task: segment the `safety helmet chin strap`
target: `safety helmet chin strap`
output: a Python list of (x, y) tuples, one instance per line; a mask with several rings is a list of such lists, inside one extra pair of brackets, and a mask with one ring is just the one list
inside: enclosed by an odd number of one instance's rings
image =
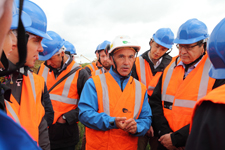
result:
[(25, 33), (25, 31), (21, 18), (23, 2), (23, 0), (20, 0), (19, 9), (19, 14), (18, 31), (17, 42), (19, 58), (19, 62), (16, 64), (16, 68), (11, 70), (8, 70), (8, 68), (6, 68), (7, 65), (8, 67), (8, 61), (6, 61), (6, 57), (3, 50), (3, 53), (1, 59), (3, 64), (5, 67), (5, 69), (4, 71), (0, 71), (0, 76), (3, 76), (8, 75), (19, 69), (19, 68), (23, 66), (26, 61), (27, 51), (27, 45), (28, 37)]

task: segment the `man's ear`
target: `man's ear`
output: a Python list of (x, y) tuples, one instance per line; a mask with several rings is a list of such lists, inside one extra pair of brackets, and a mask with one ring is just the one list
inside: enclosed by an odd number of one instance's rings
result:
[(149, 46), (151, 47), (153, 42), (152, 38), (149, 42)]
[(110, 61), (114, 61), (112, 59), (112, 56), (110, 54), (109, 57)]

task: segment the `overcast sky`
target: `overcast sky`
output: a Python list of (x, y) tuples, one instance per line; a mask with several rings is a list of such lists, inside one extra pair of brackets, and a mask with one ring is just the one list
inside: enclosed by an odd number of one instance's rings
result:
[[(196, 18), (203, 22), (207, 25), (209, 34), (211, 33), (213, 29), (225, 16), (225, 0), (150, 0), (31, 0), (40, 6), (46, 14), (47, 18), (47, 30), (56, 31), (60, 36), (74, 45), (77, 51), (78, 56), (77, 61), (80, 63), (90, 62), (79, 55), (83, 55), (89, 59), (94, 61), (95, 57), (94, 52), (98, 44), (106, 40), (112, 41), (117, 35), (128, 35), (133, 38), (135, 38), (141, 47), (139, 55), (149, 49), (148, 41), (159, 28), (171, 28), (176, 38), (178, 27), (190, 18)], [(177, 55), (178, 51), (174, 44), (171, 54), (173, 56)]]

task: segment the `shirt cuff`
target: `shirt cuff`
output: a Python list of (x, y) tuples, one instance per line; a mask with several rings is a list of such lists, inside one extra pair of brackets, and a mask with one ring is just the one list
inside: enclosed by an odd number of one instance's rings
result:
[(109, 122), (109, 128), (112, 129), (116, 128), (115, 117), (110, 117)]

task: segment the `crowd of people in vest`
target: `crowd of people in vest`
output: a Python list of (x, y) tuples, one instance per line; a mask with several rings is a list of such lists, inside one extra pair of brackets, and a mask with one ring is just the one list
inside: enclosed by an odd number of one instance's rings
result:
[[(7, 150), (19, 149), (24, 150), (74, 150), (79, 140), (79, 131), (78, 124), (79, 120), (85, 127), (85, 133), (82, 140), (82, 150), (145, 150), (148, 143), (152, 150), (188, 150), (225, 149), (224, 139), (225, 111), (225, 91), (225, 18), (218, 23), (210, 35), (205, 24), (197, 19), (189, 19), (180, 26), (175, 37), (170, 28), (159, 28), (151, 37), (149, 43), (149, 49), (142, 54), (138, 53), (142, 47), (134, 39), (126, 35), (120, 35), (111, 41), (105, 40), (93, 50), (98, 60), (82, 68), (75, 60), (76, 50), (73, 44), (64, 40), (56, 31), (47, 31), (47, 17), (42, 9), (32, 1), (26, 0), (1, 0), (0, 5), (0, 60), (1, 91), (0, 100), (0, 149)], [(36, 60), (43, 61), (37, 72), (32, 72)], [(174, 43), (179, 51), (178, 56), (170, 57)]]

